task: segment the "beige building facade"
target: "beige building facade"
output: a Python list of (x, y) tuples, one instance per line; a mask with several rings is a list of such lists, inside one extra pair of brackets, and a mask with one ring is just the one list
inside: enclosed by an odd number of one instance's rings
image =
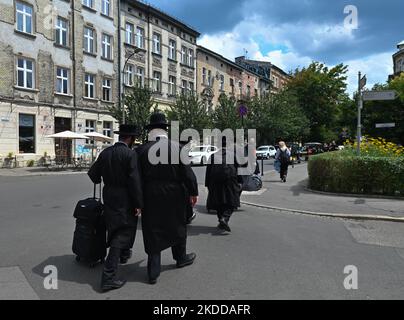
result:
[(404, 40), (397, 45), (397, 47), (398, 51), (393, 55), (393, 58), (394, 74), (390, 77), (393, 78), (400, 75), (403, 71), (404, 73)]

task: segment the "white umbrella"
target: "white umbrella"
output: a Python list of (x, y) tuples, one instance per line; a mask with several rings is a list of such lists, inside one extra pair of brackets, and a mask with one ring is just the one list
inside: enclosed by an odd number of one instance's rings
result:
[(46, 138), (52, 138), (69, 139), (73, 140), (74, 139), (88, 139), (88, 137), (84, 135), (80, 134), (68, 130), (66, 131), (65, 131), (50, 135), (46, 136)]
[(90, 140), (104, 142), (112, 142), (113, 140), (113, 138), (107, 136), (99, 133), (97, 132), (89, 132), (85, 134)]

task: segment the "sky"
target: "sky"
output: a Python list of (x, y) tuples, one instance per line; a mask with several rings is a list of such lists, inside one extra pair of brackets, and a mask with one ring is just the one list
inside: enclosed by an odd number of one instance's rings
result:
[(376, 83), (386, 83), (389, 74), (393, 73), (392, 55), (397, 51), (397, 44), (404, 40), (404, 0), (202, 0), (149, 0), (151, 4), (195, 28), (201, 33), (198, 43), (234, 61), (235, 57), (245, 55), (250, 59), (269, 61), (288, 72), (308, 65), (313, 61), (319, 61), (330, 67), (340, 63), (348, 64), (348, 90), (350, 94), (356, 90), (359, 71), (367, 75), (369, 89)]

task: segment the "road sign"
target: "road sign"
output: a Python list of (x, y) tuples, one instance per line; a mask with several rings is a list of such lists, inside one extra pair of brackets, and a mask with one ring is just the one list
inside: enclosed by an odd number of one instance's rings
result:
[(360, 81), (360, 89), (362, 89), (366, 86), (367, 82), (367, 78), (365, 74), (362, 79)]
[(363, 94), (363, 100), (366, 101), (373, 101), (390, 100), (394, 100), (396, 97), (396, 92), (393, 90), (387, 90), (385, 91), (364, 91)]
[(378, 123), (380, 124), (376, 124), (376, 128), (393, 128), (395, 127), (395, 123)]

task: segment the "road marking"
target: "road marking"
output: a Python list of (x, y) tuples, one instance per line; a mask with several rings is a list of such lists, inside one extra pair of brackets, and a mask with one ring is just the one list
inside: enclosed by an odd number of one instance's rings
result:
[(0, 300), (39, 300), (38, 296), (30, 285), (19, 267), (2, 267), (0, 270)]
[(254, 196), (261, 195), (268, 190), (265, 188), (262, 189), (258, 191), (243, 191), (242, 194), (244, 196)]

